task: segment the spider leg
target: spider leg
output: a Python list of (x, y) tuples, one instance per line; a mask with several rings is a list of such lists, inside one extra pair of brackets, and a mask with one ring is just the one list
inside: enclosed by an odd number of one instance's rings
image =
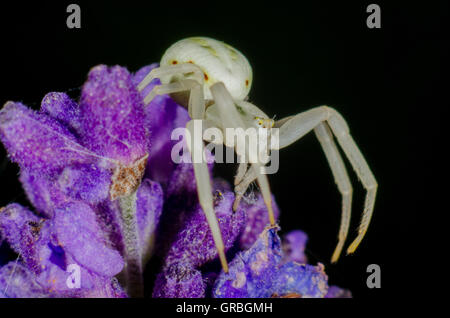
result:
[[(237, 173), (234, 179), (234, 184), (235, 186), (241, 183), (242, 180), (247, 171), (248, 165), (248, 163), (246, 162), (239, 162)], [(239, 155), (238, 157), (240, 157)]]
[(203, 119), (205, 110), (203, 91), (203, 86), (204, 76), (202, 71), (196, 65), (187, 63), (184, 64), (160, 67), (152, 70), (138, 85), (138, 91), (140, 92), (154, 79), (169, 75), (190, 73), (194, 73), (194, 79), (185, 79), (166, 84), (155, 86), (149, 94), (144, 99), (144, 104), (146, 105), (150, 103), (156, 95), (170, 94), (185, 91), (190, 91), (189, 98), (188, 112), (192, 119)]
[(139, 84), (137, 88), (140, 93), (148, 84), (149, 84), (156, 78), (160, 78), (166, 76), (178, 74), (182, 74), (193, 73), (195, 78), (197, 82), (203, 85), (204, 75), (202, 70), (197, 66), (193, 64), (187, 63), (183, 63), (183, 64), (164, 66), (159, 67), (155, 68), (151, 71), (146, 76)]
[(241, 200), (249, 186), (256, 178), (257, 177), (253, 169), (249, 168), (238, 184), (235, 183), (235, 200), (233, 204), (233, 210), (236, 211), (239, 206)]
[[(210, 89), (215, 102), (218, 107), (221, 119), (222, 119), (223, 127), (232, 128), (241, 128), (245, 129), (247, 128), (237, 110), (232, 97), (223, 83), (219, 82), (213, 85), (212, 85)], [(267, 207), (269, 214), (269, 218), (272, 226), (275, 225), (275, 220), (272, 205), (272, 200), (267, 176), (260, 171), (265, 168), (258, 163), (252, 163), (252, 168), (255, 174), (263, 196), (264, 201)], [(245, 144), (246, 158), (249, 158), (248, 153), (249, 151), (247, 142)]]
[(222, 267), (224, 272), (228, 273), (228, 266), (225, 254), (225, 249), (220, 229), (214, 209), (211, 183), (208, 169), (205, 159), (195, 163), (195, 151), (201, 151), (202, 156), (201, 156), (202, 160), (205, 148), (203, 141), (203, 131), (198, 132), (195, 135), (194, 128), (194, 124), (195, 120), (202, 120), (205, 112), (205, 103), (203, 93), (203, 89), (202, 84), (193, 87), (190, 94), (188, 110), (189, 114), (193, 120), (189, 121), (186, 126), (191, 136), (191, 143), (190, 148), (196, 181), (199, 200), (201, 206), (204, 212), (213, 237)]
[(345, 121), (339, 113), (332, 109), (328, 108), (331, 113), (331, 115), (328, 122), (338, 141), (343, 150), (357, 174), (367, 192), (365, 200), (365, 204), (363, 213), (359, 227), (357, 236), (347, 249), (347, 253), (350, 254), (354, 252), (364, 237), (366, 233), (372, 217), (375, 201), (378, 184), (366, 161), (353, 139), (349, 133), (349, 129)]
[[(358, 236), (351, 244), (347, 250), (347, 253), (353, 253), (361, 242), (366, 232), (370, 222), (373, 211), (375, 200), (377, 187), (377, 183), (366, 161), (349, 133), (349, 129), (345, 121), (339, 113), (330, 107), (325, 106), (321, 106), (296, 115), (285, 121), (280, 125), (279, 142), (279, 148), (286, 147), (300, 138), (326, 120), (362, 183), (367, 192), (365, 200), (365, 205), (358, 232)], [(334, 168), (336, 173), (341, 170), (335, 161)], [(331, 154), (330, 149), (332, 149), (327, 147), (329, 155)], [(340, 182), (344, 182), (343, 186), (346, 184), (343, 178)], [(318, 131), (320, 135), (320, 127)]]
[(161, 95), (174, 93), (182, 91), (186, 91), (190, 90), (194, 87), (196, 86), (200, 86), (200, 84), (194, 80), (187, 79), (185, 80), (177, 81), (172, 83), (159, 85), (156, 85), (151, 91), (144, 99), (144, 104), (146, 105), (150, 103), (157, 95)]
[(223, 241), (218, 222), (215, 213), (213, 205), (213, 200), (211, 183), (208, 168), (206, 162), (200, 159), (198, 163), (194, 159), (194, 154), (200, 152), (203, 156), (204, 148), (204, 144), (200, 134), (195, 134), (194, 128), (195, 120), (192, 120), (187, 123), (186, 127), (190, 133), (191, 139), (188, 145), (192, 158), (199, 200), (201, 206), (204, 212), (214, 240), (224, 272), (228, 272), (228, 268)]
[(276, 225), (272, 204), (272, 198), (269, 184), (267, 174), (265, 174), (261, 173), (261, 170), (265, 168), (259, 164), (253, 162), (252, 167), (254, 171), (254, 172), (257, 176), (257, 181), (264, 200), (265, 204), (268, 209), (270, 223), (271, 227)]
[(351, 214), (351, 207), (353, 190), (342, 158), (333, 139), (333, 136), (327, 124), (322, 122), (314, 129), (316, 135), (321, 145), (327, 159), (336, 183), (342, 196), (342, 207), (341, 222), (338, 237), (338, 243), (332, 256), (331, 262), (333, 263), (338, 261), (341, 252), (346, 240), (349, 229)]

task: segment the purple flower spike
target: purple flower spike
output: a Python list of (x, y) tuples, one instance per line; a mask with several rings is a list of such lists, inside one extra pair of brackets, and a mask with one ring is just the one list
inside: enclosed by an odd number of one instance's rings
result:
[(247, 298), (290, 297), (324, 297), (327, 292), (328, 287), (327, 282), (327, 277), (323, 270), (323, 265), (319, 264), (318, 266), (303, 265), (295, 262), (289, 262), (282, 265), (282, 255), (280, 239), (276, 233), (278, 229), (277, 227), (268, 227), (261, 234), (258, 239), (251, 248), (238, 254), (230, 264), (229, 273), (222, 272), (216, 281), (213, 291), (213, 296), (219, 298), (240, 297)]
[[(217, 257), (217, 251), (212, 236), (211, 232), (204, 213), (199, 204), (197, 204), (194, 210), (186, 216), (186, 219), (182, 220), (184, 227), (176, 233), (176, 237), (170, 249), (166, 258), (166, 266), (179, 262), (192, 264), (193, 267), (198, 267)], [(216, 191), (215, 196), (215, 210), (226, 251), (231, 247), (241, 231), (245, 221), (245, 214), (242, 208), (235, 212), (232, 211), (232, 205), (234, 201), (234, 194), (231, 192), (224, 192)]]
[(282, 246), (284, 254), (283, 262), (295, 261), (295, 262), (303, 264), (307, 263), (307, 258), (304, 252), (308, 238), (307, 234), (300, 230), (296, 230), (288, 233), (283, 237), (283, 242)]
[(204, 284), (201, 272), (193, 268), (191, 264), (178, 263), (171, 265), (158, 275), (155, 282), (155, 286), (153, 292), (153, 297), (158, 298), (201, 298), (205, 297), (205, 284)]
[(102, 237), (100, 228), (96, 220), (94, 211), (87, 205), (79, 203), (72, 203), (55, 211), (55, 224), (57, 237), (59, 242), (67, 252), (71, 254), (77, 262), (86, 268), (100, 275), (112, 277), (120, 272), (124, 266), (124, 262), (119, 252), (106, 246)]
[(87, 81), (83, 87), (80, 101), (81, 123), (81, 142), (89, 149), (99, 155), (116, 160), (126, 166), (130, 165), (145, 156), (148, 148), (148, 133), (145, 128), (144, 121), (143, 102), (132, 81), (131, 76), (125, 68), (117, 66), (109, 68), (103, 64), (91, 69)]
[[(243, 199), (240, 204), (242, 208), (246, 211), (247, 219), (245, 227), (242, 234), (240, 238), (240, 244), (243, 250), (250, 248), (253, 245), (265, 228), (267, 226), (270, 224), (268, 212), (262, 196), (260, 193), (257, 193), (255, 202), (246, 202)], [(276, 203), (274, 196), (272, 196), (272, 205), (275, 219), (277, 220), (280, 214), (279, 209)]]
[(74, 163), (95, 162), (97, 160), (90, 151), (79, 145), (76, 138), (64, 127), (54, 119), (44, 114), (31, 110), (19, 103), (7, 102), (0, 112), (0, 139), (4, 144), (12, 161), (17, 162), (22, 169), (34, 171), (36, 173), (47, 175), (51, 175), (65, 167)]

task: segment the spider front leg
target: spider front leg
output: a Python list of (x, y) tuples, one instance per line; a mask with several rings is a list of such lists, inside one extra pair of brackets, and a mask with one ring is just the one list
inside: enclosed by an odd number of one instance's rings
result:
[(169, 84), (157, 85), (153, 88), (151, 92), (144, 98), (144, 104), (146, 105), (150, 103), (157, 95), (162, 95), (166, 94), (168, 95), (174, 93), (185, 91), (189, 91), (193, 89), (195, 87), (200, 85), (198, 82), (194, 80), (187, 79), (185, 80), (177, 81)]
[[(224, 244), (213, 206), (213, 200), (211, 183), (208, 168), (203, 156), (205, 149), (201, 134), (194, 130), (195, 120), (192, 120), (187, 123), (186, 127), (191, 137), (188, 143), (189, 151), (190, 151), (193, 164), (199, 200), (201, 206), (205, 214), (207, 221), (212, 233), (213, 239), (215, 243), (224, 272), (228, 272), (228, 265), (226, 260)], [(200, 157), (200, 160), (196, 160), (196, 157)], [(196, 156), (196, 154), (201, 154), (200, 156)]]
[(326, 155), (339, 189), (343, 197), (343, 207), (340, 231), (338, 244), (331, 260), (336, 262), (347, 234), (351, 210), (351, 200), (352, 190), (345, 167), (333, 141), (330, 131), (323, 126), (325, 121), (329, 124), (344, 152), (345, 153), (367, 192), (365, 202), (364, 210), (359, 229), (358, 235), (347, 250), (347, 253), (353, 253), (361, 242), (368, 228), (373, 211), (377, 187), (377, 183), (367, 163), (349, 133), (348, 127), (342, 116), (333, 109), (326, 106), (321, 106), (288, 118), (281, 120), (282, 124), (276, 124), (280, 129), (279, 149), (289, 145), (302, 137), (314, 128)]
[(193, 64), (187, 63), (177, 65), (161, 66), (162, 67), (155, 68), (149, 72), (143, 80), (139, 84), (137, 88), (139, 92), (141, 91), (156, 78), (160, 78), (166, 76), (178, 74), (184, 74), (193, 73), (195, 79), (198, 83), (203, 84), (204, 75), (201, 69), (197, 66)]
[(204, 116), (205, 106), (204, 108), (203, 85), (204, 78), (203, 73), (199, 67), (193, 64), (186, 63), (178, 65), (165, 66), (153, 69), (138, 85), (138, 91), (141, 92), (153, 79), (171, 75), (192, 73), (194, 79), (184, 79), (167, 84), (157, 85), (152, 90), (144, 99), (144, 104), (146, 105), (150, 103), (156, 95), (169, 94), (186, 91), (190, 91), (188, 109), (189, 114), (192, 119), (202, 119)]

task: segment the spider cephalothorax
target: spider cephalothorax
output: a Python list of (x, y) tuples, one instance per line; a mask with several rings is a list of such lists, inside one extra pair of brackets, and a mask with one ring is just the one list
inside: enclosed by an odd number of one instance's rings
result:
[[(194, 134), (194, 123), (199, 120), (205, 123), (205, 127), (213, 127), (223, 131), (230, 129), (244, 131), (249, 128), (257, 128), (260, 134), (266, 133), (275, 138), (273, 128), (277, 129), (276, 142), (268, 144), (269, 151), (284, 148), (313, 130), (318, 138), (327, 158), (339, 190), (342, 195), (342, 216), (337, 246), (332, 257), (332, 262), (337, 261), (346, 239), (349, 228), (352, 196), (352, 187), (345, 166), (334, 141), (333, 133), (367, 191), (364, 210), (357, 237), (347, 249), (348, 254), (354, 252), (366, 233), (373, 211), (377, 187), (377, 183), (364, 158), (350, 135), (346, 122), (338, 112), (328, 106), (320, 106), (298, 114), (275, 121), (269, 117), (256, 106), (246, 101), (252, 82), (252, 70), (245, 56), (237, 50), (222, 42), (207, 37), (195, 37), (182, 40), (171, 46), (163, 56), (159, 68), (153, 69), (138, 86), (140, 92), (154, 79), (159, 78), (162, 84), (157, 86), (143, 99), (147, 105), (157, 94), (178, 94), (182, 92), (188, 92), (185, 102), (192, 120), (185, 126), (192, 137), (188, 145), (191, 154), (204, 151), (203, 134)], [(214, 211), (212, 191), (208, 169), (205, 161), (197, 162), (193, 160), (194, 169), (200, 203), (210, 226), (223, 268), (228, 271), (221, 234)], [(258, 183), (268, 210), (271, 225), (275, 225), (270, 190), (263, 162), (256, 160), (244, 160), (239, 166), (235, 181), (236, 200), (234, 206), (235, 210), (249, 185), (256, 180)], [(244, 157), (249, 159), (260, 158), (251, 152), (252, 146), (239, 149), (235, 148), (238, 157)], [(228, 146), (235, 145), (225, 137), (222, 142)]]

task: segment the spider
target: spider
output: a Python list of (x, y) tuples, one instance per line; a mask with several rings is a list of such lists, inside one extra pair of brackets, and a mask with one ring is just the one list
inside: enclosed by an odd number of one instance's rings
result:
[[(354, 252), (366, 234), (373, 212), (377, 188), (377, 183), (366, 161), (349, 133), (349, 129), (343, 117), (335, 110), (327, 106), (319, 106), (304, 112), (275, 121), (269, 117), (256, 106), (247, 101), (252, 81), (252, 69), (245, 56), (233, 47), (211, 38), (203, 37), (193, 37), (178, 41), (169, 48), (162, 57), (159, 67), (152, 70), (137, 87), (141, 92), (153, 79), (159, 78), (161, 82), (144, 99), (144, 104), (148, 104), (156, 95), (169, 94), (180, 101), (180, 95), (185, 97), (181, 102), (188, 110), (191, 120), (185, 125), (193, 140), (189, 142), (188, 147), (192, 155), (196, 151), (203, 153), (205, 146), (202, 134), (194, 134), (194, 122), (200, 120), (208, 126), (217, 128), (223, 131), (227, 128), (244, 129), (251, 127), (266, 129), (270, 133), (274, 128), (278, 128), (278, 142), (270, 145), (270, 150), (276, 150), (286, 147), (299, 139), (313, 129), (323, 149), (338, 188), (342, 196), (342, 213), (337, 245), (330, 260), (334, 263), (338, 261), (349, 230), (351, 212), (352, 188), (343, 160), (334, 141), (333, 133), (367, 192), (364, 209), (356, 238), (347, 249), (348, 254)], [(212, 187), (206, 162), (193, 162), (199, 201), (208, 221), (223, 269), (227, 273), (228, 268), (221, 234), (213, 207)], [(249, 185), (256, 180), (259, 186), (269, 214), (270, 223), (273, 227), (276, 223), (273, 213), (270, 188), (263, 163), (241, 161), (234, 179), (236, 198), (233, 208), (236, 209), (239, 202)], [(250, 154), (247, 146), (245, 153), (236, 151), (238, 157)], [(226, 139), (223, 144), (228, 145)]]

